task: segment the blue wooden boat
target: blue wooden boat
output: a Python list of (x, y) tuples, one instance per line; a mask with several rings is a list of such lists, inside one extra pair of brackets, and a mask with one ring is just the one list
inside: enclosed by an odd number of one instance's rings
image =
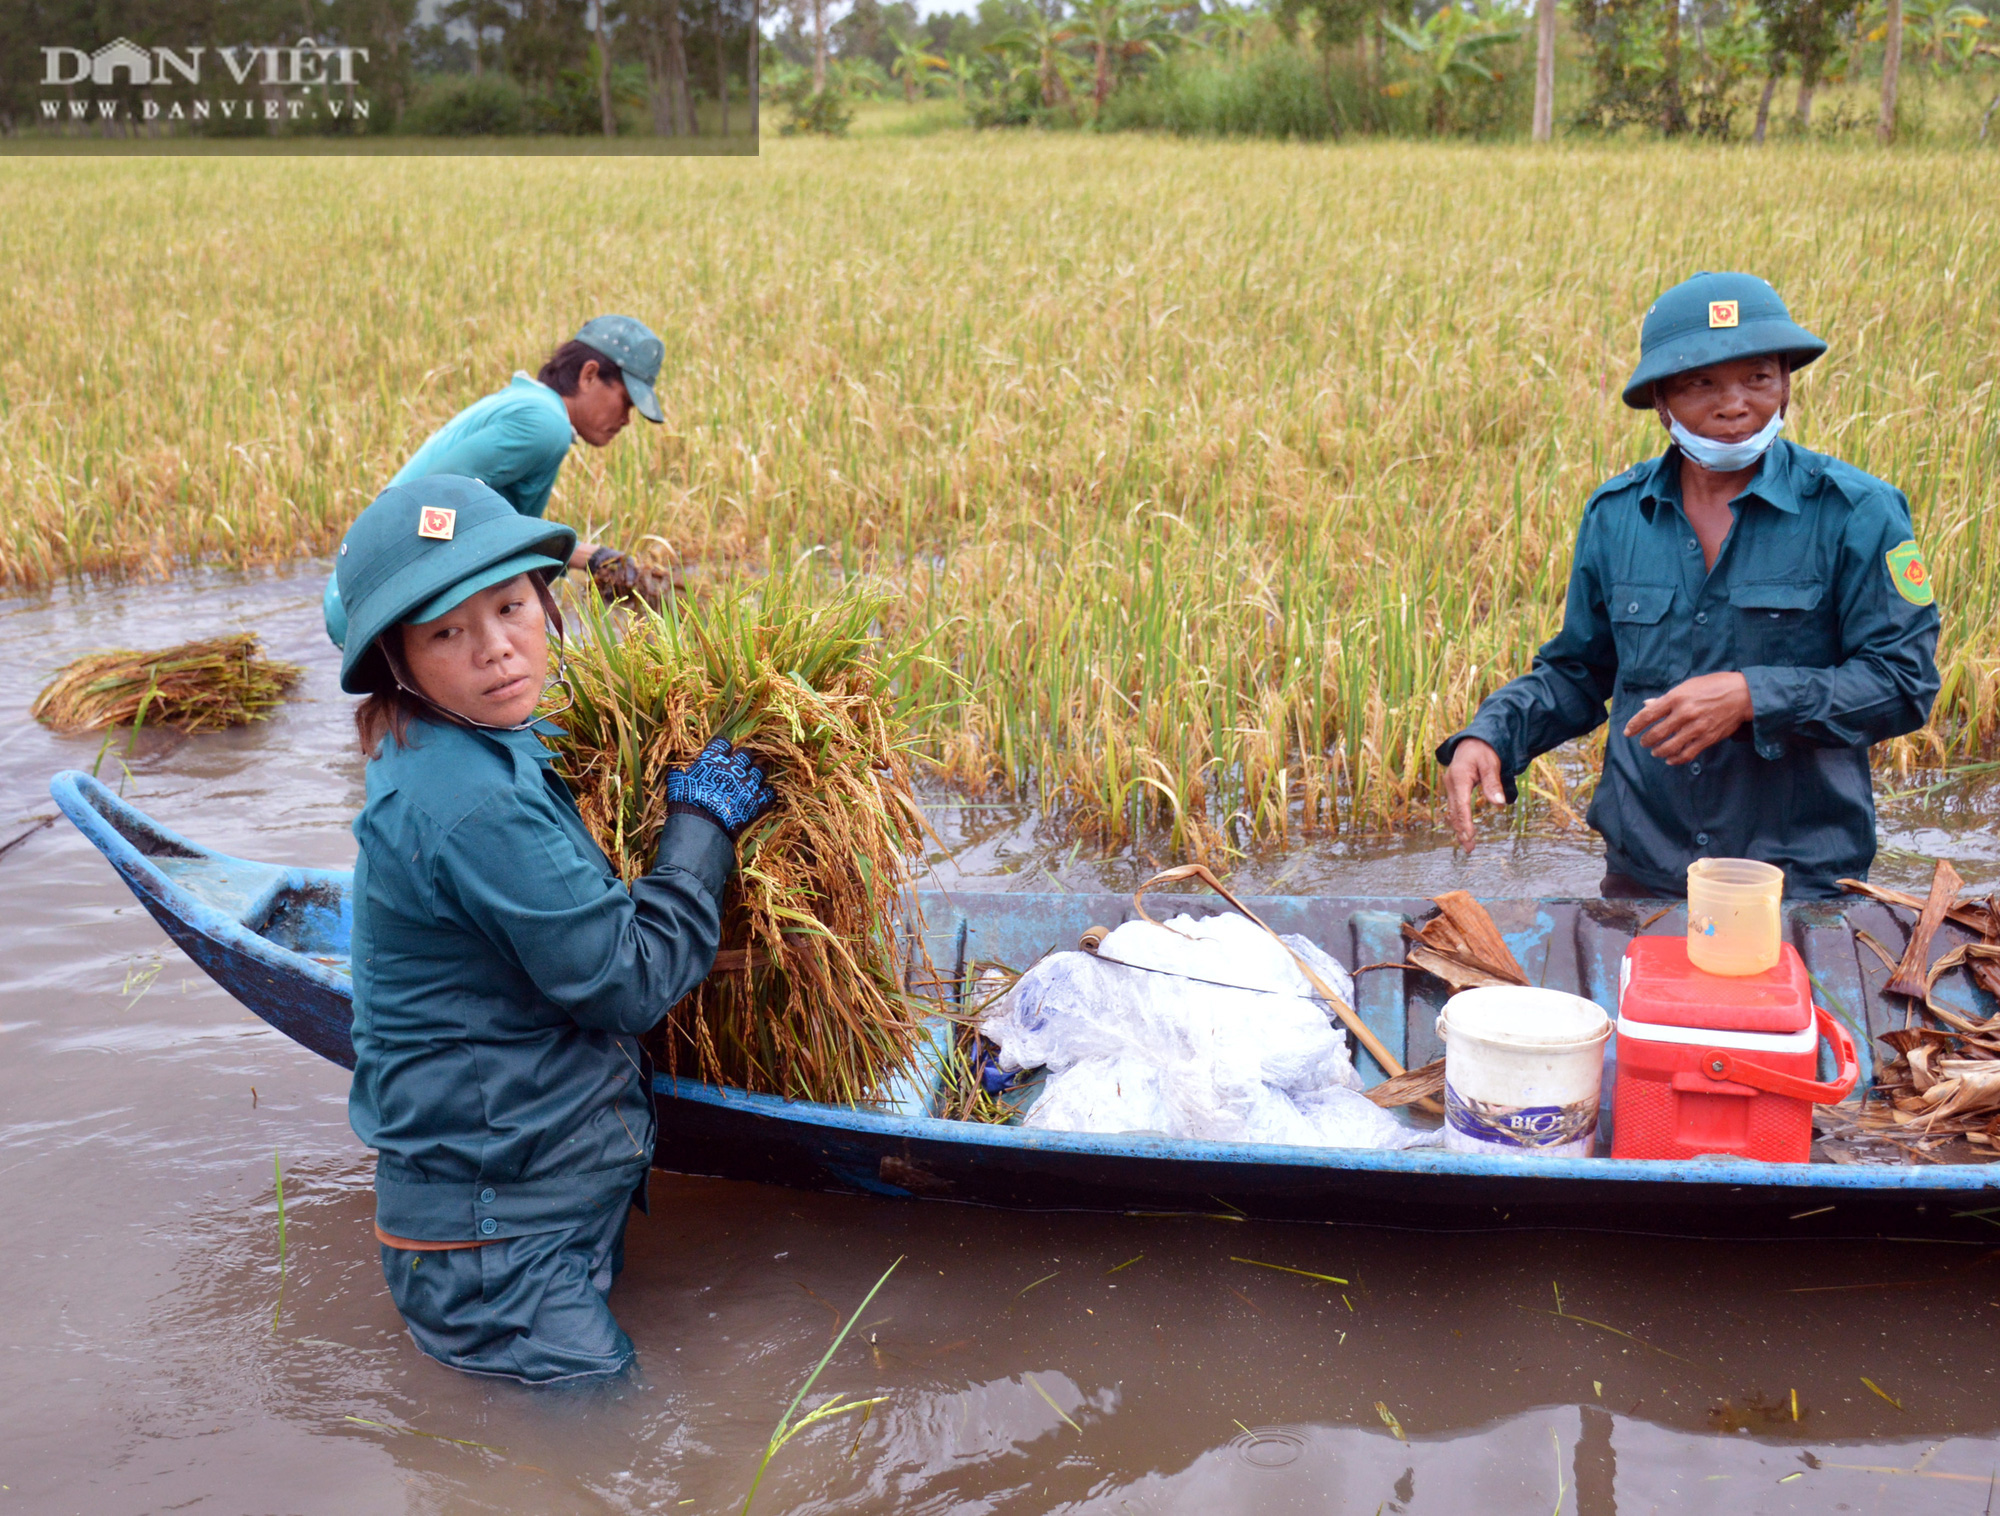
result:
[[(938, 1119), (923, 1079), (911, 1078), (879, 1105), (861, 1108), (794, 1102), (659, 1075), (657, 1167), (671, 1171), (814, 1188), (1017, 1207), (1436, 1228), (1549, 1227), (1747, 1237), (1938, 1237), (2000, 1243), (2000, 1164), (1834, 1162), (1780, 1165), (1731, 1160), (1676, 1163), (1297, 1148), (1054, 1132)], [(103, 853), (168, 935), (222, 987), (273, 1026), (321, 1056), (351, 1068), (350, 874), (225, 857), (166, 829), (83, 773), (63, 772), (50, 786), (60, 808)], [(1614, 1006), (1623, 949), (1637, 931), (1684, 932), (1686, 918), (1670, 902), (1532, 899), (1484, 901), (1531, 980)], [(1132, 916), (1131, 900), (1111, 894), (921, 893), (930, 957), (958, 984), (980, 963), (1025, 967), (1047, 951), (1072, 947), (1089, 925), (1112, 926)], [(1787, 927), (1827, 1007), (1857, 1031), (1867, 1089), (1874, 1036), (1904, 1023), (1904, 1004), (1880, 996), (1887, 971), (1856, 947), (1857, 928), (1899, 952), (1910, 926), (1885, 906), (1859, 901), (1788, 906)], [(1302, 932), (1352, 965), (1403, 959), (1402, 925), (1429, 913), (1425, 899), (1257, 897), (1245, 902), (1279, 932)], [(1413, 1068), (1441, 1054), (1433, 1021), (1448, 990), (1420, 972), (1378, 971), (1357, 978), (1357, 1012)], [(1941, 954), (1962, 937), (1948, 922), (1933, 948)], [(1358, 1065), (1371, 1083), (1384, 1075), (1364, 1052)], [(1198, 912), (1216, 907), (1192, 895), (1175, 900)]]

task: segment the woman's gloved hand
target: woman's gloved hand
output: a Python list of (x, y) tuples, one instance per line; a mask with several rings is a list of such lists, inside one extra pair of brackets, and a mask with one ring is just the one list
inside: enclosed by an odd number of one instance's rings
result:
[(667, 770), (665, 789), (669, 812), (688, 811), (708, 817), (723, 829), (734, 842), (744, 830), (770, 809), (777, 799), (767, 783), (762, 769), (751, 763), (749, 753), (719, 737), (711, 740), (693, 762)]

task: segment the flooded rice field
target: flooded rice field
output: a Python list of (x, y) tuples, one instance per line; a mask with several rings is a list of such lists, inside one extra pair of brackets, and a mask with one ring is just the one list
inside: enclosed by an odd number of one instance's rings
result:
[[(324, 567), (53, 594), (0, 601), (0, 843), (0, 1023), (0, 1404), (0, 1512), (726, 1512), (740, 1509), (774, 1423), (847, 1314), (892, 1261), (903, 1260), (816, 1386), (879, 1404), (814, 1426), (779, 1453), (756, 1498), (757, 1511), (1515, 1513), (1993, 1512), (2000, 1459), (2000, 1247), (1899, 1243), (1732, 1244), (1550, 1232), (1465, 1235), (1078, 1214), (1030, 1215), (659, 1177), (612, 1302), (641, 1350), (638, 1375), (606, 1390), (549, 1392), (462, 1377), (421, 1357), (404, 1334), (378, 1274), (369, 1159), (347, 1128), (345, 1075), (251, 1018), (172, 947), (90, 846), (51, 814), (47, 776), (100, 758), (97, 740), (53, 738), (26, 719), (28, 701), (56, 664), (92, 647), (149, 646), (251, 626), (310, 672), (299, 696), (265, 727), (104, 752), (100, 772), (166, 824), (236, 854), (345, 868), (362, 772), (317, 608)], [(1488, 896), (1593, 891), (1601, 869), (1586, 839), (1494, 834), (1469, 863), (1435, 834), (1250, 860), (1238, 875), (1250, 891), (1412, 895), (1460, 886)], [(1019, 808), (938, 800), (938, 883), (1008, 889), (1131, 888), (1149, 859), (1088, 860)], [(1974, 886), (2000, 881), (2000, 843), (1976, 806), (1924, 800), (1891, 806), (1879, 879), (1921, 887), (1941, 851)]]

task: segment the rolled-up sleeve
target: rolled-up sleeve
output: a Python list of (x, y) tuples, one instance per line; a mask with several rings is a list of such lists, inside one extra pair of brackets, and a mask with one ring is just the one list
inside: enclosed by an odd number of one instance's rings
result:
[(541, 993), (583, 1027), (636, 1035), (649, 1030), (711, 970), (720, 938), (722, 895), (734, 858), (732, 843), (720, 828), (696, 816), (672, 816), (654, 869), (627, 889), (602, 860), (580, 854), (556, 817), (520, 805), (515, 794), (503, 794), (465, 816), (443, 839), (435, 859), (434, 888), (499, 948), (511, 952)]
[(1743, 669), (1753, 705), (1752, 733), (1760, 756), (1776, 759), (1789, 741), (1824, 747), (1863, 747), (1922, 728), (1940, 687), (1935, 658), (1940, 616), (1932, 603), (1917, 604), (1896, 588), (1891, 553), (1913, 539), (1908, 507), (1902, 493), (1883, 487), (1867, 493), (1852, 511), (1839, 542), (1832, 587), (1839, 607), (1839, 661), (1831, 667), (1754, 666)]
[(1617, 676), (1616, 648), (1594, 542), (1594, 510), (1587, 510), (1578, 536), (1561, 631), (1538, 650), (1531, 671), (1507, 683), (1482, 702), (1472, 722), (1438, 746), (1436, 761), (1448, 766), (1460, 742), (1473, 737), (1488, 743), (1500, 757), (1505, 795), (1510, 804), (1517, 798), (1516, 777), (1535, 757), (1596, 728), (1604, 720)]

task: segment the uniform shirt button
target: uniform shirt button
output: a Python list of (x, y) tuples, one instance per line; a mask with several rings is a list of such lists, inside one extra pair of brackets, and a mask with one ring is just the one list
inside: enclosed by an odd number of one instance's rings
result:
[(1628, 604), (1628, 614), (1636, 614), (1639, 609), (1639, 603), (1635, 601)]
[(496, 1198), (496, 1190), (490, 1186), (482, 1189), (478, 1197), (481, 1204), (492, 1204)]
[(1690, 767), (1691, 775), (1698, 776), (1702, 774), (1702, 766), (1699, 762), (1695, 762)]
[(1704, 612), (1697, 614), (1695, 620), (1698, 625), (1706, 625), (1708, 620), (1707, 614)]
[[(1698, 845), (1702, 847), (1708, 846), (1710, 841), (1709, 835), (1705, 832), (1697, 833), (1696, 841)], [(490, 1220), (486, 1225), (491, 1226)]]
[(484, 1234), (489, 1236), (497, 1231), (497, 1221), (489, 1216), (480, 1223), (480, 1231)]
[(1697, 539), (1688, 539), (1687, 544), (1687, 548), (1691, 551), (1695, 551), (1699, 549), (1699, 544)]

